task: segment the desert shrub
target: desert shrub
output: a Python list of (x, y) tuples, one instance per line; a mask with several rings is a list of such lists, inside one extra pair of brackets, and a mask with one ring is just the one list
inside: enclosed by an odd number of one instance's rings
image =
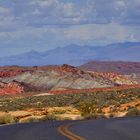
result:
[(41, 118), (38, 118), (32, 117), (22, 120), (22, 123), (27, 123), (36, 122), (40, 122), (50, 120), (59, 120), (56, 116), (52, 114), (49, 114)]
[[(102, 91), (94, 92), (74, 94), (64, 94), (48, 96), (34, 96), (19, 98), (4, 97), (0, 98), (0, 110), (3, 111), (8, 111), (23, 110), (27, 108), (33, 108), (52, 107), (73, 106), (80, 106), (78, 107), (81, 111), (80, 102), (84, 104), (85, 100), (89, 101), (89, 105), (88, 103), (85, 108), (85, 111), (82, 112), (87, 112), (87, 114), (90, 112), (94, 112), (94, 110), (91, 110), (90, 107), (88, 109), (87, 106), (92, 106), (92, 104), (98, 104), (99, 109), (100, 108), (107, 107), (111, 105), (114, 105), (119, 107), (122, 103), (128, 103), (135, 100), (136, 99), (140, 98), (140, 89), (128, 89), (130, 90), (114, 91)], [(120, 97), (121, 94), (121, 99)]]
[(49, 114), (44, 117), (38, 120), (41, 121), (46, 121), (51, 120), (49, 121), (58, 120), (73, 120), (69, 117), (64, 117), (58, 116), (54, 114)]
[(54, 113), (57, 114), (65, 114), (67, 110), (54, 110)]
[(46, 116), (40, 119), (40, 121), (55, 120), (57, 120), (57, 117), (53, 114), (47, 114)]
[(110, 114), (109, 117), (109, 118), (113, 118), (114, 116), (114, 114)]
[(132, 108), (130, 109), (129, 109), (126, 115), (127, 116), (139, 116), (140, 114), (140, 110), (139, 110), (136, 108)]
[(85, 116), (91, 114), (96, 114), (99, 110), (99, 108), (96, 101), (95, 101), (85, 100), (87, 101), (79, 102), (78, 105), (77, 103), (75, 107), (81, 112), (82, 116)]
[(85, 119), (89, 119), (87, 120), (93, 119), (106, 118), (104, 114), (87, 114), (89, 115), (85, 115), (84, 118)]
[(72, 118), (68, 117), (58, 117), (55, 119), (61, 121), (68, 120), (72, 120)]
[(22, 123), (28, 123), (35, 122), (39, 122), (39, 119), (35, 118), (31, 117), (33, 118), (29, 118), (22, 120)]
[(5, 124), (12, 123), (16, 123), (17, 121), (17, 119), (11, 115), (7, 113), (6, 113), (0, 116), (0, 124)]

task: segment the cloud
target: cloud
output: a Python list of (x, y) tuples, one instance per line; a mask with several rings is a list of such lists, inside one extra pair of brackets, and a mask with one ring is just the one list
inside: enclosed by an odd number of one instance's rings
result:
[(11, 42), (22, 42), (27, 43), (34, 42), (39, 43), (37, 42), (43, 43), (50, 44), (50, 48), (51, 46), (52, 45), (56, 47), (61, 46), (67, 45), (72, 43), (81, 44), (91, 44), (89, 45), (96, 44), (106, 44), (118, 42), (133, 41), (140, 41), (140, 34), (139, 36), (140, 27), (138, 26), (127, 26), (121, 25), (117, 23), (111, 22), (113, 23), (98, 25), (100, 24), (91, 24), (75, 25), (67, 27), (52, 26), (38, 27), (39, 28), (31, 27), (27, 27), (21, 29), (23, 30), (19, 30), (11, 32), (2, 32), (0, 33), (1, 39), (1, 41), (10, 43)]
[(73, 43), (80, 44), (107, 44), (116, 42), (131, 41), (140, 41), (140, 34), (139, 36), (140, 28), (140, 1), (138, 0), (120, 0), (29, 0), (6, 0), (4, 1), (0, 1), (0, 46), (6, 43), (9, 44), (9, 48), (12, 46), (27, 46), (28, 43), (33, 47), (42, 46), (46, 46), (46, 49), (50, 49), (52, 47), (62, 46)]
[(19, 19), (23, 22), (29, 25), (35, 26), (44, 25), (48, 25), (52, 24), (54, 25), (58, 24), (63, 25), (68, 24), (66, 25), (91, 24), (103, 24), (107, 23), (116, 22), (122, 24), (129, 24), (134, 25), (139, 23), (140, 21), (140, 4), (139, 0), (133, 0), (133, 4), (131, 0), (87, 0), (80, 2), (80, 0), (77, 0), (77, 2), (75, 2), (71, 0), (66, 1), (62, 0), (29, 0), (31, 1), (25, 0), (16, 0), (11, 3), (11, 5), (8, 5), (9, 1), (4, 3), (4, 7), (0, 8), (0, 13), (3, 12), (9, 12), (8, 7), (11, 11), (10, 15), (14, 16)]
[(77, 27), (77, 26), (70, 27), (66, 30), (64, 31), (64, 35), (62, 36), (66, 39), (64, 40), (69, 40), (78, 41), (74, 43), (82, 42), (81, 43), (89, 44), (87, 43), (94, 44), (105, 44), (117, 42), (134, 41), (138, 41), (140, 40), (140, 36), (139, 33), (140, 27), (133, 27), (121, 25), (117, 23), (111, 22), (113, 23), (98, 25), (100, 24), (95, 24), (81, 25)]
[(2, 7), (0, 7), (0, 14), (2, 14), (9, 13), (9, 9)]

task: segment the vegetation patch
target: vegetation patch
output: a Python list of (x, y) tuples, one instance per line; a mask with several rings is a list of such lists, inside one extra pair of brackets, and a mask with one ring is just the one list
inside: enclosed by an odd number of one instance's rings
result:
[(11, 115), (7, 113), (4, 113), (0, 115), (0, 124), (5, 124), (12, 123), (16, 123), (17, 121), (17, 119)]
[[(138, 115), (139, 114), (140, 106), (140, 88), (135, 88), (137, 89), (130, 89), (118, 91), (105, 91), (74, 94), (63, 94), (48, 96), (29, 96), (18, 98), (14, 97), (12, 98), (8, 96), (3, 96), (5, 97), (0, 98), (0, 110), (4, 112), (27, 111), (32, 114), (33, 115), (38, 116), (41, 112), (43, 117), (44, 118), (38, 118), (34, 120), (34, 118), (30, 118), (30, 116), (26, 116), (27, 118), (27, 122), (36, 121), (47, 120), (51, 120), (55, 119), (56, 120), (68, 118), (73, 116), (70, 115), (76, 115), (72, 117), (74, 117), (77, 115), (77, 119), (80, 115), (84, 118), (89, 119), (105, 117), (111, 117), (122, 116), (117, 114), (121, 113), (124, 117), (125, 113), (128, 116)], [(10, 122), (9, 119), (5, 120), (7, 121), (1, 121), (1, 123), (6, 122)], [(15, 122), (11, 118), (11, 122)], [(61, 116), (65, 116), (65, 118), (63, 117)], [(32, 111), (34, 114), (31, 113)]]

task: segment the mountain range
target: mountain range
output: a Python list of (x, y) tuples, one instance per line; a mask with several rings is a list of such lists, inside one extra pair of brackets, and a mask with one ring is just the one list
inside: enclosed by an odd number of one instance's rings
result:
[(93, 60), (98, 61), (140, 61), (140, 42), (127, 42), (123, 43), (117, 43), (104, 46), (83, 46), (72, 44), (65, 47), (59, 47), (55, 49), (46, 51), (44, 52), (39, 52), (32, 50), (29, 52), (17, 55), (5, 57), (1, 57), (0, 60), (0, 66), (10, 65), (29, 66), (34, 66), (39, 65), (37, 66), (46, 65), (54, 65), (69, 64), (74, 66), (78, 66)]

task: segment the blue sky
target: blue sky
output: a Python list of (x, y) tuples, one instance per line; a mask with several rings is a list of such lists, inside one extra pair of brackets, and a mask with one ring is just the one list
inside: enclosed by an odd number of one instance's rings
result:
[(0, 56), (11, 55), (29, 51), (33, 49), (38, 51), (42, 51), (55, 48), (56, 47), (64, 46), (69, 44), (92, 45), (103, 45), (118, 42), (133, 41), (140, 42), (140, 0), (76, 0), (0, 0)]

